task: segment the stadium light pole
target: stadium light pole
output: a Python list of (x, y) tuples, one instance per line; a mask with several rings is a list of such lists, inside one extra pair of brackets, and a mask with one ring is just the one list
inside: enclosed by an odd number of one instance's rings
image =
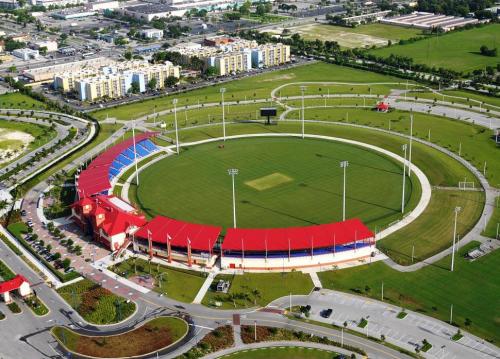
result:
[(410, 139), (409, 146), (408, 165), (408, 174), (410, 178), (411, 176), (411, 170), (412, 154), (412, 150), (413, 132), (413, 112), (411, 109), (410, 118)]
[(177, 155), (179, 155), (179, 144), (178, 131), (177, 114), (176, 109), (176, 105), (178, 101), (178, 99), (173, 99), (172, 101), (174, 108), (174, 119), (175, 129), (176, 143), (176, 147)]
[(304, 110), (304, 93), (306, 89), (306, 86), (300, 86), (301, 93), (302, 99), (302, 109), (301, 113), (302, 127), (302, 138), (306, 137), (305, 136), (305, 127)]
[(232, 178), (232, 187), (233, 207), (233, 227), (236, 228), (236, 211), (235, 192), (235, 175), (239, 174), (238, 173), (238, 169), (232, 168), (234, 169), (228, 169), (228, 173)]
[(139, 186), (138, 167), (137, 158), (137, 154), (135, 136), (135, 124), (133, 124), (132, 129), (133, 144), (134, 152), (135, 171), (136, 175), (136, 183), (137, 187)]
[(450, 271), (452, 272), (454, 271), (454, 267), (455, 249), (455, 244), (457, 228), (457, 220), (458, 214), (461, 210), (461, 207), (456, 206), (454, 210), (455, 214), (454, 219), (454, 231), (453, 236), (452, 255), (451, 266)]
[(225, 116), (224, 99), (224, 93), (226, 92), (226, 88), (220, 88), (221, 97), (222, 109), (222, 114), (223, 132), (223, 139), (225, 142), (226, 138), (226, 134), (225, 121)]
[(404, 213), (405, 201), (405, 196), (406, 176), (406, 164), (407, 148), (407, 144), (402, 145), (402, 149), (404, 153), (403, 173), (403, 179), (402, 194), (401, 209), (401, 213)]
[(349, 165), (349, 162), (347, 161), (341, 161), (340, 163), (340, 167), (343, 168), (343, 221), (345, 221), (346, 217), (346, 169)]

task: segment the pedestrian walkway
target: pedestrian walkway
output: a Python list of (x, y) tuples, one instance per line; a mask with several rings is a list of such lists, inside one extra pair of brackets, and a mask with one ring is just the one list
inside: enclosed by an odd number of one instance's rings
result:
[(314, 285), (314, 287), (318, 288), (322, 288), (322, 284), (317, 274), (317, 272), (310, 272), (310, 276), (312, 281)]
[(194, 300), (193, 301), (194, 304), (201, 304), (202, 301), (206, 293), (210, 287), (218, 272), (216, 268), (215, 269), (215, 270), (209, 273), (209, 274), (201, 287), (198, 292)]

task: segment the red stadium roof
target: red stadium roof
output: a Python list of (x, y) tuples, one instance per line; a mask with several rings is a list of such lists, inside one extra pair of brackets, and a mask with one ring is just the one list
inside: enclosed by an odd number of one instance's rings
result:
[(0, 283), (0, 294), (14, 290), (18, 289), (24, 282), (28, 282), (24, 276), (18, 274), (13, 278), (7, 281), (1, 282)]
[(373, 233), (358, 219), (352, 219), (342, 222), (302, 227), (279, 228), (265, 229), (248, 229), (232, 228), (228, 229), (222, 247), (223, 250), (245, 251), (283, 251), (330, 247), (334, 245), (340, 245), (367, 240), (374, 237)]
[[(102, 153), (91, 162), (87, 168), (80, 173), (78, 180), (78, 192), (80, 197), (89, 196), (105, 191), (111, 188), (111, 185), (109, 181), (109, 170), (114, 160), (126, 149), (133, 145), (133, 138), (130, 138), (114, 146)], [(150, 138), (157, 134), (154, 132), (146, 132), (135, 136), (136, 143), (137, 143)]]
[(134, 236), (148, 239), (148, 229), (151, 234), (152, 241), (156, 243), (167, 244), (167, 235), (170, 236), (171, 246), (176, 247), (182, 247), (187, 248), (188, 244), (188, 238), (191, 242), (191, 247), (193, 250), (210, 251), (216, 243), (221, 231), (221, 227), (197, 224), (189, 223), (161, 216), (157, 216), (146, 225), (136, 232)]

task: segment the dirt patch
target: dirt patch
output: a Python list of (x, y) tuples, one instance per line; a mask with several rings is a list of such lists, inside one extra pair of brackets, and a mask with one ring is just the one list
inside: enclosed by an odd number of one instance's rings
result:
[(297, 76), (293, 73), (289, 73), (287, 74), (279, 75), (265, 79), (261, 80), (263, 82), (272, 82), (277, 81), (290, 80), (295, 78)]
[(34, 139), (34, 137), (27, 133), (19, 131), (15, 131), (0, 128), (0, 163), (12, 160), (22, 154), (28, 146)]

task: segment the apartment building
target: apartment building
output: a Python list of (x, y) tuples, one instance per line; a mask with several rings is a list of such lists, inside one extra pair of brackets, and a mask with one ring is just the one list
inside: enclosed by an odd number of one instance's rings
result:
[(65, 72), (58, 74), (54, 75), (54, 82), (53, 84), (55, 89), (61, 92), (65, 93), (74, 91), (76, 82), (83, 79), (96, 76), (98, 75), (98, 69), (88, 69), (75, 72)]
[(261, 45), (251, 50), (252, 54), (252, 66), (255, 68), (269, 67), (276, 66), (286, 63), (290, 61), (290, 46), (279, 43), (274, 44), (267, 44)]
[(166, 78), (172, 76), (178, 78), (180, 77), (180, 66), (175, 66), (169, 62), (162, 64), (151, 65), (146, 62), (142, 63), (142, 67), (138, 62), (133, 63), (131, 61), (130, 68), (123, 64), (112, 67), (103, 68), (97, 76), (88, 77), (75, 80), (74, 84), (74, 88), (80, 100), (93, 102), (101, 98), (118, 98), (127, 95), (132, 87), (132, 83), (137, 83), (139, 92), (144, 92), (148, 90), (152, 79), (155, 79), (155, 89), (163, 89)]
[(217, 68), (217, 76), (223, 76), (228, 75), (234, 73), (247, 71), (252, 68), (251, 53), (250, 49), (246, 49), (240, 51), (221, 53), (210, 56), (205, 59), (207, 66), (211, 66)]

